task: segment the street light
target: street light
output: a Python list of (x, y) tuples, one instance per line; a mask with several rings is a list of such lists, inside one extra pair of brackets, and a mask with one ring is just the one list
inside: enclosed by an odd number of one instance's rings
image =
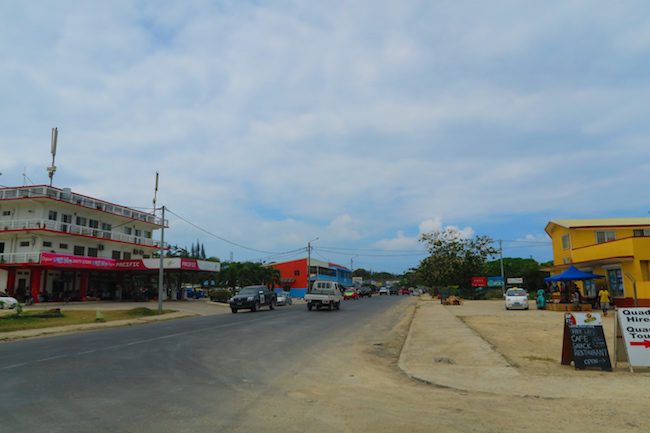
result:
[(307, 292), (311, 291), (310, 290), (310, 278), (311, 258), (311, 243), (320, 239), (317, 237), (308, 242), (307, 249), (308, 254), (307, 269)]

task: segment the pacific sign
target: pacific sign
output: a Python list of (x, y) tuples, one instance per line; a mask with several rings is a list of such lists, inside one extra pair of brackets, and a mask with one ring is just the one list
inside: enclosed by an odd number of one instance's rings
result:
[[(125, 270), (152, 270), (159, 269), (160, 265), (160, 259), (146, 259), (120, 260), (50, 253), (41, 253), (40, 264), (48, 266), (63, 267), (82, 269)], [(217, 262), (213, 262), (184, 258), (163, 258), (163, 268), (170, 270), (186, 270), (216, 272), (220, 271), (220, 264)]]

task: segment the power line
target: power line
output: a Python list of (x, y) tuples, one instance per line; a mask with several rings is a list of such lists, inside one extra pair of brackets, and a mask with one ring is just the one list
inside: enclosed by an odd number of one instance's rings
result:
[(351, 256), (372, 257), (412, 257), (428, 255), (429, 253), (425, 251), (422, 251), (418, 253), (408, 252), (403, 254), (397, 253), (375, 254), (352, 253), (348, 253), (340, 252), (333, 250), (325, 248), (319, 247), (318, 250), (332, 254), (353, 257)]
[(167, 211), (193, 227), (207, 234), (231, 245), (236, 246), (243, 249), (270, 255), (275, 255), (287, 253), (288, 252), (277, 252), (261, 250), (243, 245), (229, 240), (213, 233), (208, 230), (203, 228), (181, 216), (166, 207)]

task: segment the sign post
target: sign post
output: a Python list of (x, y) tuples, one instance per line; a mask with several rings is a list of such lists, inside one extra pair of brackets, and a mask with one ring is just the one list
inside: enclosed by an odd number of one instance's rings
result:
[(611, 363), (602, 325), (602, 320), (599, 313), (566, 313), (564, 319), (564, 332), (561, 364), (569, 366), (572, 361), (576, 369), (597, 368), (607, 371), (612, 371)]

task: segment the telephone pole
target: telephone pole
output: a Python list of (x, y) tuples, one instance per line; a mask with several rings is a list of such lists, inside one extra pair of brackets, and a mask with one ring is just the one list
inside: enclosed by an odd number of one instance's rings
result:
[(319, 239), (317, 236), (316, 238), (315, 238), (308, 242), (307, 247), (308, 258), (307, 263), (307, 292), (311, 291), (310, 290), (310, 279), (311, 259), (311, 243)]
[(163, 310), (164, 274), (164, 240), (165, 218), (165, 206), (162, 206), (162, 215), (161, 236), (159, 254), (159, 270), (158, 293), (158, 314), (162, 314)]
[(503, 254), (502, 244), (502, 240), (499, 240), (500, 263), (500, 264), (502, 283), (501, 282), (502, 287), (502, 295), (505, 295), (505, 285), (506, 285), (504, 273)]

